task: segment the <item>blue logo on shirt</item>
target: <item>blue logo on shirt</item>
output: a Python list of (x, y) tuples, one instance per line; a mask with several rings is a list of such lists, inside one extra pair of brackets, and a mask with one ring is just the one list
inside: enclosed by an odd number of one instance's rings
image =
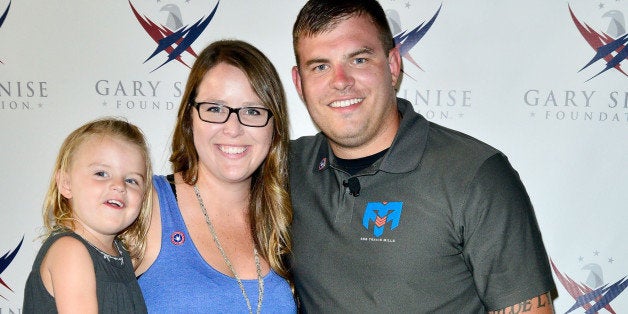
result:
[(373, 234), (376, 238), (382, 236), (387, 223), (390, 223), (390, 230), (394, 230), (399, 224), (402, 211), (403, 202), (369, 202), (366, 207), (363, 217), (363, 225), (368, 231), (371, 220), (373, 223)]

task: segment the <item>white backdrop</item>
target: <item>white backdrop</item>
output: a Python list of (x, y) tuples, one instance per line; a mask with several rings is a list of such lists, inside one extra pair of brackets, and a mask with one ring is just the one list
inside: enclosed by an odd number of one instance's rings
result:
[[(409, 99), (429, 120), (470, 134), (504, 151), (520, 174), (530, 194), (551, 260), (556, 266), (554, 272), (559, 295), (555, 302), (558, 312), (595, 310), (596, 302), (576, 304), (575, 298), (597, 288), (599, 313), (628, 311), (627, 283), (628, 259), (626, 228), (628, 195), (628, 75), (626, 36), (627, 0), (573, 1), (444, 1), (380, 0), (394, 24), (395, 33), (435, 20), (404, 58), (405, 75), (398, 95)], [(168, 52), (162, 51), (147, 60), (158, 46), (133, 13), (132, 6), (142, 17), (175, 32), (181, 25), (167, 23), (169, 15), (180, 16), (184, 28), (206, 18), (216, 7), (216, 13), (190, 46), (197, 54), (213, 39), (236, 38), (249, 41), (268, 55), (279, 71), (288, 96), (293, 138), (316, 132), (291, 82), (290, 69), (295, 64), (291, 44), (291, 25), (304, 1), (260, 0), (256, 1), (176, 0), (146, 1), (35, 1), (0, 0), (0, 238), (0, 313), (20, 313), (24, 284), (40, 242), (37, 238), (41, 231), (41, 206), (59, 144), (70, 131), (89, 120), (106, 115), (124, 116), (144, 130), (151, 146), (156, 173), (169, 173), (169, 144), (181, 92), (194, 57), (187, 51), (168, 63)], [(608, 35), (606, 44), (618, 38), (617, 45), (585, 68), (597, 54), (587, 40), (595, 42), (597, 34)], [(612, 67), (596, 76), (610, 62)]]

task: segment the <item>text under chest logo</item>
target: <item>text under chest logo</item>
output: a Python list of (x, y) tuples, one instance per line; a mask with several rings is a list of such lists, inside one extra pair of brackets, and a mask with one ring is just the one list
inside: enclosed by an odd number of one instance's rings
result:
[(371, 202), (367, 204), (362, 221), (363, 226), (368, 230), (370, 230), (371, 221), (373, 224), (373, 234), (376, 238), (382, 236), (388, 223), (390, 226), (390, 230), (394, 230), (399, 224), (402, 211), (403, 202)]

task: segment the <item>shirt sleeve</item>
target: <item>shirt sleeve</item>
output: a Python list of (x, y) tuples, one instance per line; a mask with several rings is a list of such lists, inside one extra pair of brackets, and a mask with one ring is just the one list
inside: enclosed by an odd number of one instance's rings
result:
[(530, 199), (517, 173), (512, 167), (505, 156), (500, 153), (488, 158), (479, 168), (467, 191), (467, 196), (461, 211), (460, 231), (463, 242), (463, 255), (466, 263), (473, 276), (478, 293), (488, 310), (501, 309), (524, 301), (551, 290), (554, 286), (547, 255)]

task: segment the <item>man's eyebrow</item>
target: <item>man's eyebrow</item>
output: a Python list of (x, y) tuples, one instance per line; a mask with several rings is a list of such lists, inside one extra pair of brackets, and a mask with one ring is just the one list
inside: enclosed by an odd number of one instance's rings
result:
[[(374, 50), (368, 47), (364, 47), (357, 50), (346, 55), (346, 59), (350, 59), (359, 55), (366, 54), (373, 54)], [(304, 63), (305, 66), (308, 67), (314, 64), (327, 63), (329, 63), (329, 59), (323, 58), (316, 58), (309, 60)]]
[(311, 59), (305, 62), (304, 64), (307, 68), (308, 67), (314, 64), (324, 63), (328, 63), (329, 61), (329, 59), (321, 58), (314, 58), (316, 59)]
[(374, 52), (375, 51), (371, 48), (367, 47), (363, 47), (363, 48), (349, 54), (348, 57), (348, 58), (352, 58), (359, 55), (364, 54), (373, 54)]

